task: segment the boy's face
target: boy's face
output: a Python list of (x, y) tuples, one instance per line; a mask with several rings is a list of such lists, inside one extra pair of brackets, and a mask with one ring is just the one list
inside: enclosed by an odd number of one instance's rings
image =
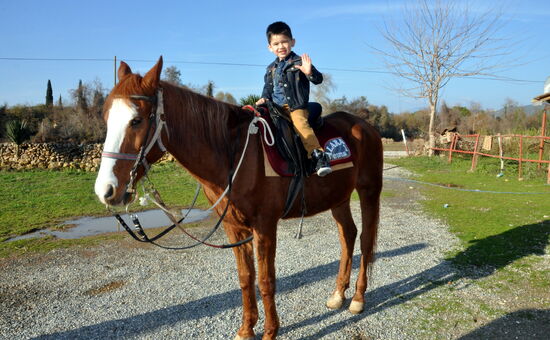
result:
[(285, 35), (281, 34), (272, 34), (268, 47), (270, 51), (274, 53), (281, 61), (288, 56), (291, 52), (295, 44), (295, 40)]

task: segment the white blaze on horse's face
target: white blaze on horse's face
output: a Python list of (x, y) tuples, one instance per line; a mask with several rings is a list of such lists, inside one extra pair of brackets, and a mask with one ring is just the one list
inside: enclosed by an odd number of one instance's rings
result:
[[(123, 142), (125, 138), (126, 131), (129, 125), (131, 120), (137, 117), (138, 113), (137, 109), (134, 105), (123, 99), (114, 99), (108, 113), (107, 126), (107, 134), (104, 146), (104, 151), (109, 152), (119, 153)], [(118, 181), (113, 171), (113, 169), (117, 160), (110, 158), (102, 158), (100, 167), (95, 184), (95, 192), (102, 203), (107, 204), (105, 197), (111, 188), (115, 191), (118, 186)]]

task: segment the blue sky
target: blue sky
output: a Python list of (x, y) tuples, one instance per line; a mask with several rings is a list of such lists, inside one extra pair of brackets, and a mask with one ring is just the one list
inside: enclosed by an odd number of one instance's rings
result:
[[(33, 104), (44, 102), (47, 80), (52, 82), (55, 100), (61, 95), (66, 103), (69, 99), (68, 90), (75, 88), (81, 78), (85, 83), (99, 79), (108, 90), (113, 86), (114, 61), (82, 61), (9, 60), (5, 58), (102, 59), (137, 60), (127, 62), (134, 71), (145, 73), (162, 54), (167, 66), (174, 65), (180, 69), (184, 83), (203, 86), (210, 80), (215, 82), (217, 91), (231, 92), (236, 98), (261, 93), (265, 66), (275, 58), (267, 48), (265, 29), (270, 22), (284, 20), (292, 27), (296, 42), (295, 51), (300, 54), (306, 52), (311, 55), (314, 65), (322, 72), (330, 73), (337, 88), (332, 94), (332, 98), (365, 96), (372, 104), (388, 106), (395, 113), (422, 108), (426, 103), (399, 95), (391, 89), (396, 80), (391, 74), (369, 72), (385, 70), (381, 62), (369, 46), (384, 47), (379, 30), (385, 17), (399, 23), (401, 1), (378, 0), (372, 1), (286, 1), (270, 2), (248, 1), (141, 1), (58, 1), (0, 0), (0, 105)], [(499, 72), (498, 76), (527, 80), (531, 82), (509, 82), (473, 79), (454, 79), (443, 89), (442, 98), (450, 105), (469, 105), (474, 101), (486, 108), (499, 109), (508, 98), (527, 105), (533, 97), (542, 93), (544, 82), (550, 74), (550, 45), (547, 40), (550, 30), (550, 2), (546, 0), (506, 1), (504, 8), (502, 36), (519, 42), (514, 48), (515, 67)], [(193, 62), (246, 64), (251, 66), (197, 64)], [(477, 0), (475, 6), (491, 6), (495, 1)], [(353, 72), (334, 69), (359, 70)]]

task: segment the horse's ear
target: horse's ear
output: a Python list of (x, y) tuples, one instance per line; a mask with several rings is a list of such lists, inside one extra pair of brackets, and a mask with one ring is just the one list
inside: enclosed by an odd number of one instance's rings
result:
[(153, 68), (147, 72), (143, 78), (142, 82), (142, 86), (153, 90), (156, 90), (158, 86), (162, 69), (163, 63), (163, 59), (161, 55), (159, 59), (159, 60)]
[(120, 64), (118, 71), (118, 76), (119, 80), (120, 80), (131, 74), (132, 72), (129, 66), (123, 61), (121, 61)]

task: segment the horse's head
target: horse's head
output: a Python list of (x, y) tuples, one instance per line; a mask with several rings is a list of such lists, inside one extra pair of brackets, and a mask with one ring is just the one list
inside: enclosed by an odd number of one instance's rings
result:
[[(142, 77), (137, 74), (133, 74), (130, 67), (122, 61), (118, 70), (119, 83), (113, 88), (106, 101), (103, 111), (103, 116), (107, 126), (107, 133), (99, 171), (95, 184), (95, 193), (103, 204), (114, 205), (126, 204), (133, 199), (133, 194), (126, 189), (135, 184), (143, 174), (144, 170), (142, 165), (136, 166), (135, 176), (131, 179), (131, 173), (134, 168), (138, 154), (153, 134), (152, 127), (155, 123), (150, 120), (150, 115), (156, 108), (156, 96), (159, 85), (162, 66), (162, 56), (156, 65)], [(148, 159), (151, 155), (146, 155)]]

